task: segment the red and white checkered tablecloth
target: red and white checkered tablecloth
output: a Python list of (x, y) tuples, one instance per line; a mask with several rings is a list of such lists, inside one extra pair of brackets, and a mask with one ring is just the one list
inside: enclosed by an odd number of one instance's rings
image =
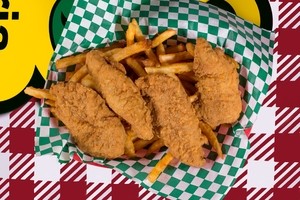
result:
[[(273, 11), (273, 21), (276, 34), (274, 57), (274, 71), (272, 83), (257, 120), (252, 129), (249, 138), (251, 145), (250, 153), (246, 164), (233, 187), (225, 198), (227, 200), (239, 200), (270, 199), (274, 200), (291, 199), (300, 199), (300, 156), (299, 152), (300, 140), (300, 51), (299, 43), (300, 27), (300, 3), (295, 0), (269, 1)], [(0, 115), (0, 200), (10, 199), (14, 200), (21, 199), (26, 200), (37, 199), (111, 199), (115, 200), (124, 199), (164, 199), (148, 191), (111, 169), (89, 164), (84, 164), (74, 160), (67, 164), (60, 164), (53, 155), (39, 157), (34, 154), (35, 119), (38, 102), (33, 99), (14, 111)]]

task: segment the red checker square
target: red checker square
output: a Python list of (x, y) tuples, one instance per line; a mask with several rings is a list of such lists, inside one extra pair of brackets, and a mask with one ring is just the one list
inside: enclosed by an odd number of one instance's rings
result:
[(276, 200), (291, 199), (299, 199), (300, 195), (300, 188), (274, 188), (274, 194), (272, 200)]
[(31, 180), (10, 180), (9, 183), (9, 189), (10, 193), (8, 199), (11, 200), (21, 199), (26, 200), (34, 199), (34, 182)]
[[(295, 45), (295, 41), (298, 41), (298, 38), (300, 34), (300, 29), (289, 29), (279, 28), (278, 31), (279, 32), (278, 37), (278, 44), (279, 44), (277, 49), (279, 54), (284, 55), (299, 55), (300, 53), (300, 49), (298, 45)], [(283, 4), (282, 6), (284, 6)], [(280, 16), (279, 18), (281, 18)]]
[(246, 200), (247, 198), (247, 193), (246, 188), (231, 188), (225, 197), (224, 200)]
[(10, 140), (9, 149), (11, 153), (19, 153), (30, 154), (34, 154), (34, 141), (35, 133), (34, 129), (30, 128), (10, 128), (10, 132), (9, 139)]
[(72, 199), (81, 200), (85, 200), (86, 198), (86, 192), (87, 188), (86, 183), (85, 181), (75, 182), (65, 182), (61, 181), (60, 184), (60, 200), (68, 200)]
[(129, 183), (131, 184), (112, 184), (112, 199), (115, 200), (122, 200), (127, 199), (134, 200), (138, 200), (139, 187), (138, 185), (134, 183)]
[(274, 160), (277, 162), (300, 162), (300, 154), (295, 152), (297, 147), (299, 146), (300, 137), (300, 133), (288, 134), (280, 134), (276, 133), (275, 135), (274, 154)]
[(279, 107), (300, 107), (300, 92), (298, 92), (300, 87), (300, 81), (277, 81), (277, 85), (276, 94), (277, 92), (276, 105)]

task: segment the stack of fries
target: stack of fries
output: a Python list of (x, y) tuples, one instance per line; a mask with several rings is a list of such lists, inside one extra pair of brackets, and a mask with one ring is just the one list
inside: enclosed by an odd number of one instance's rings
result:
[[(172, 45), (167, 45), (167, 40), (176, 35), (176, 31), (171, 29), (166, 30), (155, 37), (151, 40), (147, 39), (143, 34), (136, 20), (133, 19), (126, 32), (126, 42), (120, 42), (114, 43), (110, 46), (99, 49), (110, 60), (122, 63), (127, 70), (127, 75), (132, 79), (154, 73), (162, 73), (179, 78), (188, 95), (191, 102), (197, 100), (197, 95), (194, 95), (196, 90), (195, 86), (196, 80), (192, 71), (193, 65), (195, 45), (191, 43)], [(56, 61), (56, 66), (57, 70), (76, 65), (76, 69), (68, 81), (80, 83), (85, 86), (94, 89), (95, 85), (92, 78), (88, 73), (87, 67), (85, 64), (87, 51), (78, 54), (62, 58)], [(143, 149), (146, 150), (145, 156), (159, 151), (164, 145), (162, 139), (155, 137), (150, 140), (143, 140), (138, 138), (131, 130), (127, 130), (127, 138), (125, 148), (125, 156), (129, 159), (136, 156), (139, 151)], [(174, 158), (168, 151), (165, 156), (160, 160), (149, 174), (147, 179), (153, 183), (161, 173)], [(209, 125), (201, 121), (200, 124), (202, 132), (207, 138), (220, 157), (223, 158), (221, 146), (217, 139), (215, 134)], [(39, 99), (45, 98), (44, 102), (50, 106), (54, 106), (55, 99), (49, 94), (48, 90), (44, 89), (39, 89), (28, 87), (24, 92)]]

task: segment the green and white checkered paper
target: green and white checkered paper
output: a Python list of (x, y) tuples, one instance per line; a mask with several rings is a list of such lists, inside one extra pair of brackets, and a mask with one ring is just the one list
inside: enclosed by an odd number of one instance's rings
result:
[(240, 63), (240, 87), (243, 99), (243, 112), (238, 122), (231, 127), (220, 126), (217, 131), (219, 140), (222, 144), (223, 151), (226, 156), (224, 160), (217, 158), (217, 153), (208, 146), (204, 146), (207, 158), (207, 164), (202, 168), (194, 168), (178, 162), (171, 163), (154, 184), (150, 184), (145, 180), (148, 173), (165, 153), (165, 149), (154, 155), (145, 158), (105, 160), (98, 158), (93, 158), (83, 153), (74, 145), (66, 127), (51, 115), (48, 108), (45, 104), (40, 108), (38, 117), (39, 125), (36, 131), (36, 154), (41, 155), (52, 153), (56, 154), (61, 162), (68, 162), (72, 157), (74, 153), (78, 154), (84, 162), (94, 161), (112, 167), (126, 176), (159, 195), (172, 199), (222, 199), (238, 175), (245, 162), (249, 148), (249, 142), (243, 130), (251, 127), (256, 118), (271, 81), (274, 36), (272, 32), (262, 29), (227, 12), (210, 5), (200, 3), (196, 1), (182, 0), (177, 1), (155, 0), (150, 1), (138, 0), (131, 1), (123, 0), (102, 1), (94, 0), (75, 0), (58, 45), (50, 62), (48, 75), (45, 87), (48, 88), (54, 83), (67, 80), (71, 73), (75, 70), (75, 66), (71, 66), (64, 70), (56, 71), (55, 61), (61, 57), (69, 55), (92, 48), (106, 45), (111, 42), (124, 39), (127, 27), (132, 18), (136, 19), (140, 25), (144, 34), (151, 38), (156, 34), (170, 28), (177, 30), (177, 36), (169, 43), (185, 42), (189, 41), (195, 43), (196, 38), (201, 37), (205, 38), (214, 46), (219, 46)]

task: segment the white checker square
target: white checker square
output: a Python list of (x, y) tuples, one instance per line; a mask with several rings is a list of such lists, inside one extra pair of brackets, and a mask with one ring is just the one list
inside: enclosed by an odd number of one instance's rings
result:
[(58, 161), (57, 157), (53, 155), (44, 155), (42, 156), (37, 156), (34, 158), (35, 162), (34, 171), (34, 180), (36, 181), (40, 180), (45, 181), (59, 181), (60, 177), (60, 164)]
[(112, 21), (113, 20), (115, 15), (111, 14), (113, 13), (106, 12), (103, 18), (107, 20), (108, 21)]
[(183, 192), (179, 197), (179, 199), (190, 199), (192, 195), (192, 194), (185, 192)]
[(9, 177), (9, 155), (11, 154), (7, 153), (0, 153), (0, 178), (8, 179)]
[(108, 168), (101, 167), (89, 164), (87, 166), (87, 182), (100, 183), (107, 183), (107, 184), (111, 183), (112, 177), (112, 170)]
[(251, 133), (259, 133), (274, 134), (275, 130), (275, 117), (276, 107), (267, 107), (263, 106), (261, 107), (256, 120), (251, 131)]
[(275, 162), (269, 161), (249, 161), (248, 164), (247, 183), (247, 188), (272, 188), (274, 185), (275, 166)]
[(0, 127), (8, 127), (9, 125), (9, 114), (11, 113), (3, 113), (5, 114), (0, 114)]

